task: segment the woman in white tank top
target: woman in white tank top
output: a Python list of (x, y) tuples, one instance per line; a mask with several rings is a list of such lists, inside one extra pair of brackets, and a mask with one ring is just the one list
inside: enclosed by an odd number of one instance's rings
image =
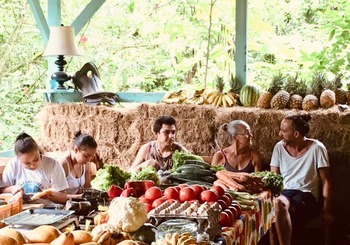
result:
[(90, 135), (84, 134), (79, 130), (75, 135), (73, 142), (73, 147), (60, 161), (64, 170), (65, 174), (69, 187), (66, 194), (81, 194), (84, 188), (91, 187), (90, 183), (92, 179), (96, 172), (96, 164), (92, 163), (95, 161), (96, 157), (97, 144), (94, 138)]

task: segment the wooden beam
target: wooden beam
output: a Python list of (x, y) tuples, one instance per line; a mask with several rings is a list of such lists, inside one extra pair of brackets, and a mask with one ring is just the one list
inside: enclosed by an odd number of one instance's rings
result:
[(91, 0), (91, 1), (77, 17), (72, 23), (71, 26), (73, 26), (75, 30), (75, 34), (78, 34), (81, 30), (87, 23), (102, 5), (104, 4), (105, 0)]
[(247, 9), (248, 0), (236, 0), (236, 37), (235, 44), (236, 48), (235, 55), (235, 61), (236, 79), (240, 82), (240, 86), (243, 86), (247, 81), (247, 25), (247, 15), (248, 7)]
[(28, 0), (28, 3), (32, 12), (37, 25), (43, 40), (46, 46), (49, 38), (49, 28), (45, 17), (43, 13), (42, 9), (40, 5), (39, 0)]

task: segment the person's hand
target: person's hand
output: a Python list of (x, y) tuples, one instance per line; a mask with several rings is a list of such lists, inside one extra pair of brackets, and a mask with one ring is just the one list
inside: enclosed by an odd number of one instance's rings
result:
[(12, 186), (11, 189), (11, 193), (14, 195), (18, 193), (20, 193), (23, 197), (24, 191), (24, 189), (20, 186), (14, 185), (16, 186)]

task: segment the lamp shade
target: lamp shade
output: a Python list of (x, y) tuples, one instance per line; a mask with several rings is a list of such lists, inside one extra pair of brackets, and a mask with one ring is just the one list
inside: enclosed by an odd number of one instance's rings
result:
[(50, 35), (49, 39), (48, 44), (44, 53), (44, 56), (56, 56), (60, 55), (69, 56), (77, 56), (81, 55), (81, 54), (75, 42), (75, 38), (74, 29), (72, 26), (53, 26), (51, 27), (50, 28)]

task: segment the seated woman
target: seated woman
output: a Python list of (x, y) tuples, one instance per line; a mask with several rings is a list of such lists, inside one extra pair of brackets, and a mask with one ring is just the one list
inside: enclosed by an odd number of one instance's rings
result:
[(134, 161), (131, 166), (130, 171), (140, 171), (143, 167), (148, 166), (152, 166), (158, 170), (169, 170), (172, 166), (172, 156), (175, 150), (183, 151), (187, 151), (187, 149), (179, 143), (175, 142), (176, 128), (176, 120), (171, 116), (159, 116), (155, 121), (153, 125), (153, 131), (156, 137), (156, 140), (151, 141), (141, 146)]
[(226, 170), (234, 172), (245, 172), (249, 173), (262, 170), (262, 161), (259, 153), (251, 148), (251, 143), (252, 135), (250, 127), (245, 121), (239, 120), (235, 120), (231, 122), (223, 125), (223, 129), (228, 132), (231, 140), (231, 145), (215, 153), (213, 156), (211, 164), (214, 165), (223, 165)]
[(96, 161), (97, 155), (96, 157), (97, 144), (94, 138), (90, 135), (84, 134), (79, 130), (75, 135), (72, 148), (64, 157), (58, 160), (62, 165), (69, 187), (67, 193), (70, 198), (75, 196), (71, 194), (80, 194), (83, 192), (83, 188), (87, 188), (91, 187), (91, 181), (96, 174), (97, 166), (93, 161), (97, 162)]
[(16, 139), (14, 149), (16, 157), (9, 162), (5, 167), (0, 185), (2, 192), (15, 194), (19, 192), (26, 194), (31, 193), (48, 193), (40, 198), (37, 203), (50, 204), (53, 202), (63, 204), (66, 202), (67, 198), (65, 191), (68, 187), (68, 184), (66, 180), (62, 166), (54, 159), (44, 155), (35, 141), (32, 137), (25, 133), (21, 133)]

